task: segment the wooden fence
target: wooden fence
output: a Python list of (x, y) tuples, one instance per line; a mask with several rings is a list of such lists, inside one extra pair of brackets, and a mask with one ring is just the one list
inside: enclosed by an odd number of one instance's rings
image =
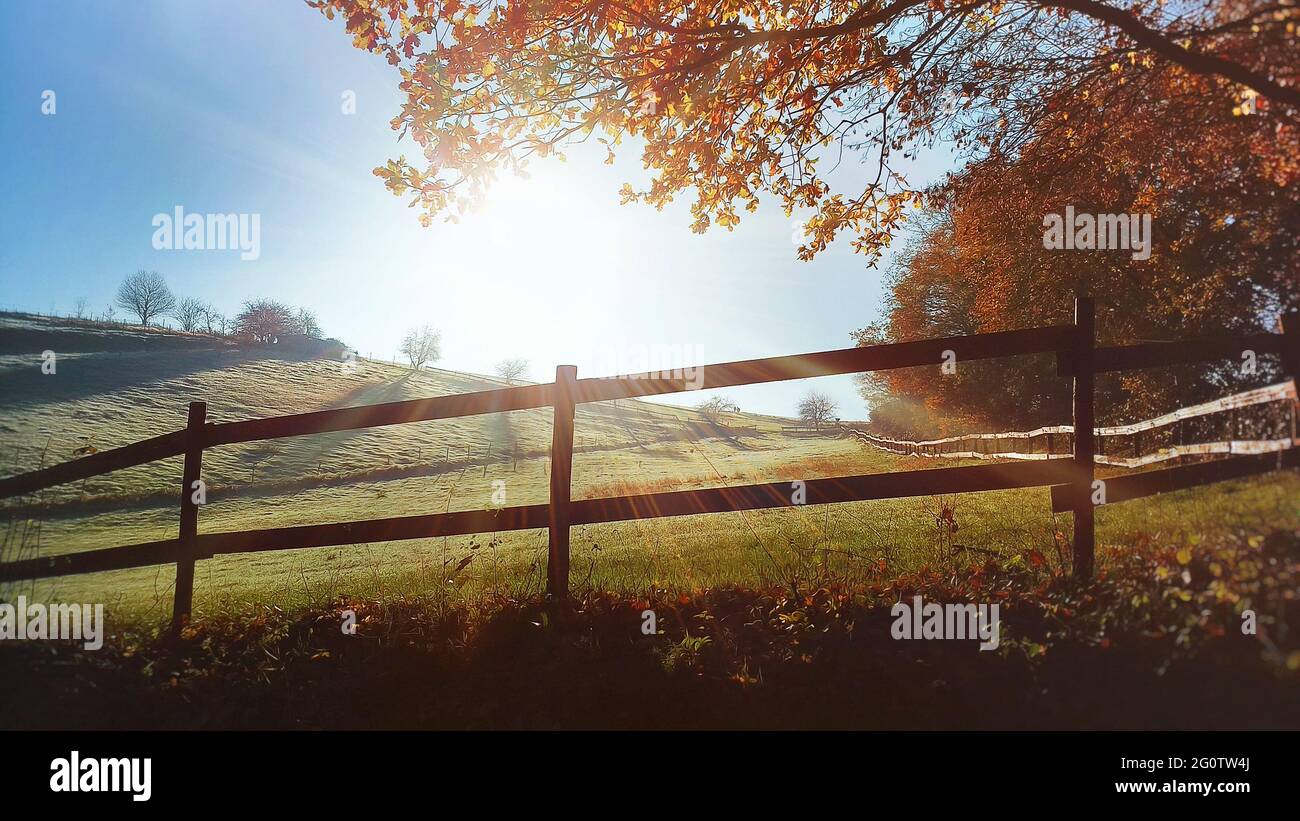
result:
[[(800, 503), (819, 504), (1046, 486), (1052, 487), (1053, 510), (1074, 513), (1073, 571), (1086, 578), (1093, 571), (1094, 373), (1225, 359), (1238, 362), (1243, 350), (1282, 355), (1286, 373), (1294, 379), (1300, 359), (1300, 313), (1286, 315), (1283, 334), (1263, 334), (1098, 348), (1092, 298), (1076, 298), (1074, 324), (837, 350), (709, 365), (691, 373), (693, 386), (678, 374), (650, 373), (578, 380), (575, 366), (558, 366), (555, 382), (234, 422), (208, 422), (205, 402), (191, 402), (186, 429), (24, 474), (0, 479), (0, 498), (8, 498), (168, 457), (185, 456), (180, 491), (180, 526), (178, 538), (0, 563), (0, 582), (176, 563), (173, 629), (185, 623), (191, 611), (195, 562), (218, 555), (542, 528), (549, 528), (547, 591), (556, 598), (568, 595), (569, 528), (592, 523), (794, 506), (791, 482), (781, 482), (576, 500), (570, 499), (575, 409), (577, 404), (814, 377), (921, 366), (940, 366), (952, 351), (960, 361), (1054, 352), (1060, 374), (1073, 378), (1074, 451), (1070, 459), (1016, 462), (806, 480)], [(206, 449), (223, 445), (550, 406), (554, 412), (549, 504), (393, 517), (340, 523), (199, 534), (199, 510), (192, 497)], [(1239, 456), (1213, 462), (1133, 474), (1107, 480), (1107, 503), (1276, 469), (1300, 467), (1299, 449), (1272, 454)]]
[[(1176, 410), (1158, 417), (1124, 425), (1094, 428), (1095, 463), (1103, 465), (1134, 468), (1182, 457), (1218, 454), (1256, 454), (1284, 450), (1294, 446), (1296, 437), (1296, 389), (1293, 382), (1287, 381)], [(1061, 458), (1073, 454), (1073, 425), (1046, 426), (1027, 431), (966, 434), (925, 441), (903, 440), (880, 436), (841, 422), (838, 429), (866, 444), (891, 453), (929, 458), (997, 458), (1023, 460)], [(1274, 403), (1285, 415), (1272, 421), (1279, 422), (1287, 434), (1279, 438), (1237, 439), (1235, 433), (1239, 426), (1238, 410)], [(1226, 414), (1226, 434), (1224, 440), (1205, 442), (1186, 442), (1185, 422), (1215, 414)], [(1172, 444), (1147, 451), (1142, 447), (1155, 439), (1154, 430), (1169, 429)], [(1121, 450), (1130, 450), (1132, 455), (1122, 455)]]

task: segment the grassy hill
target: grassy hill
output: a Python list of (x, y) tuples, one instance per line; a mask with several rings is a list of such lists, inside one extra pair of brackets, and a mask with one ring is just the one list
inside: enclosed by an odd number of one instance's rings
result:
[[(80, 447), (107, 449), (184, 427), (187, 402), (205, 400), (211, 421), (228, 421), (487, 389), (502, 383), (490, 377), (439, 369), (418, 371), (362, 359), (355, 367), (200, 335), (108, 328), (21, 315), (0, 316), (0, 474), (7, 475), (70, 459)], [(1045, 488), (961, 496), (707, 515), (574, 528), (572, 567), (573, 587), (634, 593), (655, 590), (693, 590), (725, 583), (781, 583), (831, 572), (851, 576), (883, 561), (892, 573), (935, 562), (999, 557), (1009, 561), (1033, 548), (1055, 562), (1069, 533), (1069, 516), (1052, 516)], [(209, 503), (200, 512), (200, 533), (486, 508), (500, 479), (510, 506), (546, 502), (551, 419), (548, 408), (213, 448), (204, 454)], [(575, 433), (574, 498), (947, 466), (866, 449), (849, 439), (790, 435), (779, 418), (739, 413), (726, 429), (716, 428), (691, 409), (627, 400), (579, 406)], [(546, 531), (538, 531), (219, 557), (199, 563), (196, 581), (196, 610), (216, 614), (256, 600), (289, 608), (344, 596), (381, 597), (409, 594), (462, 602), (485, 594), (521, 596), (544, 588)], [(175, 537), (181, 465), (178, 457), (94, 478), (0, 506), (0, 559), (7, 560)], [(1300, 479), (1287, 475), (1221, 485), (1103, 509), (1098, 516), (1100, 541), (1120, 544), (1141, 535), (1300, 527)], [(104, 602), (116, 619), (162, 619), (169, 611), (174, 568), (167, 566), (23, 583), (0, 594)], [(956, 506), (961, 550), (954, 554), (940, 538), (933, 515), (945, 504)], [(41, 353), (56, 352), (57, 373), (41, 373)]]

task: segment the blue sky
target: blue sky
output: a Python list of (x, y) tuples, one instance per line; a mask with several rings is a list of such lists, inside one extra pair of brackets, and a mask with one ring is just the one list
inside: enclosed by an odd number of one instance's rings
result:
[[(619, 185), (645, 179), (637, 151), (625, 149), (613, 167), (602, 164), (603, 149), (573, 148), (566, 163), (534, 164), (532, 180), (509, 180), (492, 193), (487, 208), (457, 224), (420, 228), (415, 211), (386, 191), (371, 169), (411, 148), (388, 127), (400, 104), (396, 72), (381, 60), (354, 49), (340, 25), (293, 1), (18, 4), (7, 7), (0, 64), (0, 161), (4, 211), (0, 226), (0, 308), (66, 313), (84, 296), (95, 314), (104, 312), (122, 278), (140, 268), (159, 270), (178, 295), (197, 296), (233, 316), (246, 298), (264, 296), (312, 308), (326, 331), (367, 354), (393, 358), (406, 330), (426, 323), (443, 331), (443, 367), (487, 373), (503, 357), (526, 356), (533, 380), (550, 380), (555, 364), (576, 364), (582, 377), (622, 370), (644, 350), (667, 351), (683, 365), (848, 347), (850, 332), (879, 317), (886, 263), (871, 269), (842, 242), (807, 264), (795, 259), (792, 222), (771, 200), (734, 230), (692, 235), (686, 198), (661, 212), (642, 205), (618, 206)], [(256, 213), (261, 221), (261, 257), (245, 262), (237, 251), (154, 250), (152, 218), (180, 206), (191, 213)], [(745, 410), (790, 415), (800, 394), (814, 386), (833, 396), (847, 419), (866, 415), (850, 376), (726, 390)], [(832, 178), (850, 191), (869, 170), (850, 160)], [(56, 93), (56, 114), (40, 113), (45, 89)], [(355, 92), (356, 114), (342, 113), (343, 92)], [(919, 181), (939, 171), (933, 159), (915, 173)], [(700, 395), (683, 395), (665, 400), (693, 404)]]

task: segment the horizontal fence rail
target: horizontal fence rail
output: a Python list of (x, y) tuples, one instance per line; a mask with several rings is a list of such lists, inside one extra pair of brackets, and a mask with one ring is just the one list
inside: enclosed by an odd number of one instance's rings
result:
[[(1011, 471), (998, 464), (808, 480), (802, 483), (806, 499), (795, 503), (791, 482), (783, 482), (576, 500), (570, 504), (572, 526), (627, 520), (880, 499), (1043, 486), (1071, 480), (1072, 469), (1060, 462)], [(247, 553), (547, 528), (549, 504), (289, 527), (199, 534), (192, 541), (197, 559), (232, 553)], [(182, 538), (76, 553), (37, 558), (0, 564), (0, 581), (60, 576), (154, 565), (183, 545)]]
[[(1058, 463), (1040, 465), (1015, 466), (1013, 471), (1002, 465), (972, 466), (806, 480), (801, 483), (807, 498), (797, 504), (822, 504), (910, 497), (948, 493), (976, 492), (1052, 485), (1073, 480), (1074, 474), (1071, 466)], [(778, 482), (752, 485), (666, 492), (633, 496), (590, 499), (574, 502), (574, 523), (579, 524), (707, 513), (798, 506), (792, 501), (794, 482)]]
[(552, 404), (552, 385), (540, 384), (356, 407), (320, 411), (262, 419), (216, 424), (207, 429), (204, 436), (205, 447), (313, 434), (445, 419), (474, 415), (540, 408)]
[[(1300, 449), (1292, 449), (1273, 453), (1238, 456), (1214, 461), (1136, 473), (1110, 478), (1105, 481), (1106, 503), (1110, 504), (1183, 489), (1285, 469), (1300, 468)], [(1069, 510), (1068, 494), (1062, 485), (1051, 488), (1053, 513)]]
[(960, 362), (1039, 353), (1054, 353), (1072, 344), (1077, 332), (1073, 325), (1048, 327), (843, 349), (833, 351), (723, 363), (682, 369), (683, 374), (664, 377), (660, 371), (614, 377), (585, 378), (577, 381), (576, 401), (582, 403), (676, 393), (690, 390), (709, 389), (930, 365), (941, 362), (946, 351), (953, 351)]
[[(548, 504), (488, 511), (476, 510), (315, 525), (200, 534), (191, 540), (197, 558), (210, 558), (216, 555), (257, 552), (497, 532), (547, 527)], [(172, 555), (185, 544), (180, 538), (112, 548), (24, 560), (0, 564), (0, 581), (71, 575), (95, 571), (125, 569), (163, 563), (157, 557)]]
[[(1293, 312), (1284, 319), (1284, 333), (1103, 348), (1096, 347), (1092, 299), (1078, 298), (1074, 324), (827, 351), (604, 378), (576, 379), (576, 367), (558, 366), (555, 382), (234, 422), (207, 422), (205, 403), (193, 402), (185, 429), (32, 472), (0, 479), (0, 498), (21, 496), (62, 484), (166, 458), (184, 456), (179, 538), (0, 563), (0, 582), (177, 563), (173, 629), (190, 617), (194, 562), (220, 555), (544, 528), (549, 531), (548, 595), (567, 595), (569, 530), (574, 525), (733, 511), (1049, 486), (1054, 512), (1074, 512), (1074, 573), (1086, 576), (1091, 572), (1093, 551), (1091, 491), (1094, 437), (1122, 429), (1136, 433), (1165, 423), (1162, 418), (1117, 429), (1093, 427), (1093, 373), (1217, 359), (1237, 361), (1243, 350), (1282, 354), (1290, 398), (1294, 405), (1300, 319)], [(813, 377), (942, 364), (954, 355), (960, 361), (1048, 353), (1056, 355), (1059, 372), (1074, 380), (1074, 425), (1041, 430), (1071, 435), (1072, 458), (955, 467), (574, 500), (570, 499), (575, 407), (579, 404)], [(189, 492), (201, 474), (203, 450), (222, 445), (544, 407), (554, 408), (549, 502), (545, 504), (229, 532), (198, 533), (198, 509)], [(1277, 469), (1300, 467), (1300, 449), (1126, 475), (1107, 480), (1108, 501), (1118, 501)], [(1230, 396), (1219, 408), (1244, 407), (1257, 402)], [(919, 445), (942, 447), (940, 440)]]
[[(1238, 336), (1154, 342), (1101, 348), (1096, 349), (1091, 368), (1093, 373), (1112, 372), (1215, 361), (1230, 361), (1240, 364), (1242, 352), (1250, 350), (1258, 354), (1290, 354), (1287, 344), (1294, 344), (1279, 334), (1255, 333)], [(1076, 366), (1073, 359), (1066, 355), (1058, 364), (1058, 373), (1063, 376), (1073, 376)], [(1288, 366), (1287, 373), (1295, 373)]]
[(188, 440), (184, 429), (117, 448), (100, 452), (78, 459), (16, 476), (0, 479), (0, 499), (22, 495), (55, 486), (183, 454)]

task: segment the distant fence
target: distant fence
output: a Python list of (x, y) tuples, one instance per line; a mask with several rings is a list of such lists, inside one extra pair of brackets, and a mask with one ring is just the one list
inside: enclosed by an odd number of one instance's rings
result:
[[(1177, 410), (1152, 419), (1126, 425), (1095, 428), (1094, 433), (1094, 461), (1098, 464), (1135, 468), (1183, 457), (1216, 454), (1257, 454), (1275, 452), (1293, 447), (1296, 434), (1296, 388), (1294, 382), (1288, 381)], [(901, 440), (881, 436), (841, 423), (839, 429), (864, 443), (895, 454), (943, 458), (997, 458), (1032, 460), (1071, 456), (1073, 450), (1073, 425), (1048, 426), (1026, 431), (969, 434), (924, 441)], [(1237, 439), (1238, 424), (1237, 409), (1284, 402), (1286, 437), (1260, 439)], [(1184, 429), (1186, 421), (1222, 413), (1227, 413), (1225, 439), (1209, 442), (1187, 442)], [(1151, 440), (1152, 432), (1169, 427), (1173, 443), (1144, 453), (1143, 442)], [(1131, 450), (1131, 456), (1121, 455), (1120, 450)], [(1112, 444), (1107, 439), (1122, 440)]]
[[(652, 373), (579, 380), (574, 366), (557, 366), (555, 382), (234, 422), (209, 422), (205, 402), (190, 402), (186, 429), (1, 480), (0, 498), (7, 498), (161, 459), (183, 455), (179, 538), (0, 563), (0, 582), (176, 563), (173, 630), (183, 624), (191, 612), (195, 562), (219, 555), (543, 528), (549, 528), (547, 593), (566, 597), (568, 590), (570, 528), (574, 525), (731, 511), (791, 507), (797, 503), (820, 504), (1047, 486), (1052, 488), (1053, 510), (1074, 513), (1073, 570), (1078, 576), (1091, 576), (1094, 560), (1094, 377), (1096, 373), (1225, 359), (1239, 361), (1242, 350), (1281, 355), (1286, 373), (1294, 380), (1300, 360), (1300, 314), (1290, 312), (1283, 321), (1284, 334), (1262, 334), (1096, 348), (1094, 300), (1080, 296), (1072, 324), (838, 350), (708, 365), (685, 377)], [(954, 353), (959, 361), (1045, 353), (1057, 355), (1058, 373), (1073, 379), (1072, 458), (835, 477), (805, 481), (800, 495), (786, 482), (571, 500), (571, 482), (575, 411), (577, 404), (814, 377), (942, 364)], [(383, 518), (339, 523), (200, 534), (192, 490), (200, 477), (204, 450), (222, 445), (544, 407), (554, 408), (549, 504)], [(1283, 468), (1300, 468), (1299, 449), (1272, 454), (1236, 456), (1213, 462), (1138, 473), (1107, 480), (1107, 503)]]

